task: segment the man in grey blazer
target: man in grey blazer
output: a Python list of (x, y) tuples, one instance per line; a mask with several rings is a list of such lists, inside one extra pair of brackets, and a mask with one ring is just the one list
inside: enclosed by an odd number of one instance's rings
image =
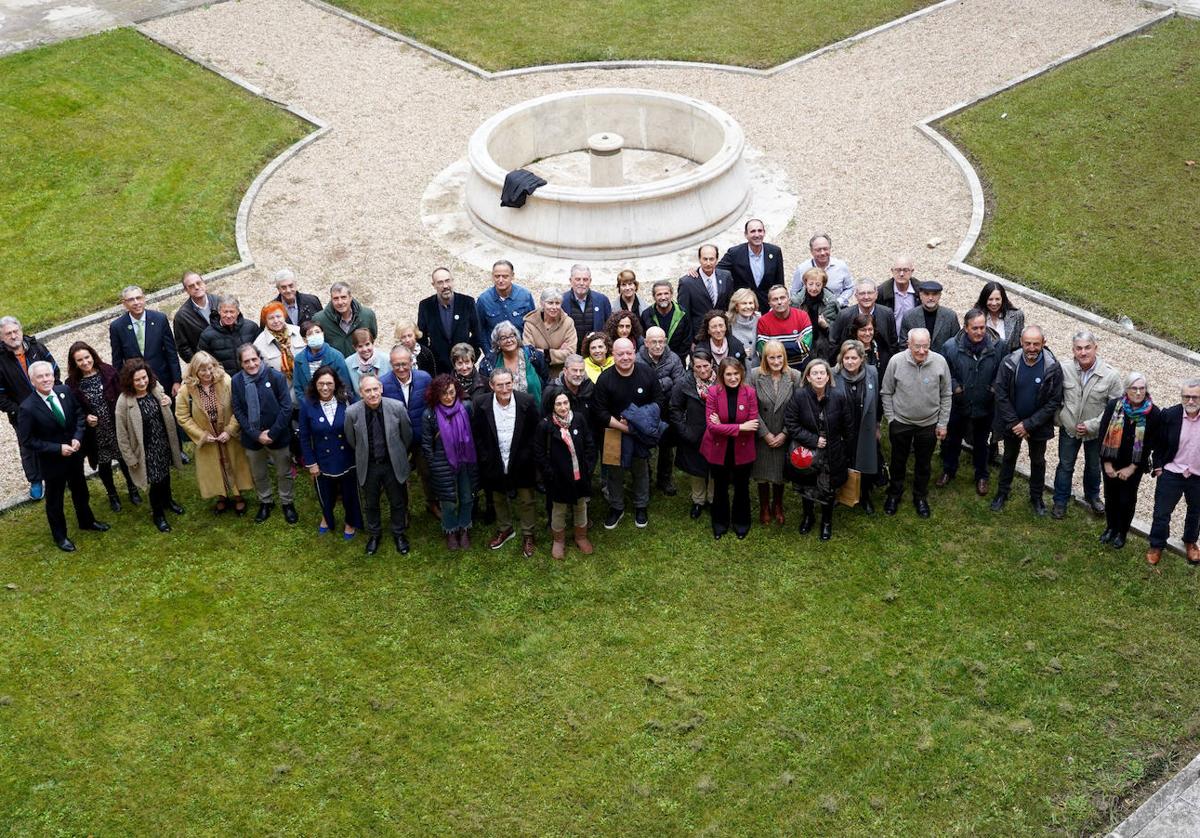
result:
[(943, 289), (941, 284), (935, 281), (926, 281), (917, 286), (920, 306), (909, 311), (902, 320), (899, 336), (899, 343), (901, 350), (907, 346), (907, 336), (912, 329), (923, 328), (930, 332), (933, 345), (940, 348), (949, 340), (955, 337), (959, 330), (958, 317), (954, 311), (939, 304)]
[(365, 554), (373, 555), (377, 552), (382, 532), (380, 496), (385, 490), (389, 501), (391, 530), (398, 554), (408, 554), (410, 547), (406, 535), (408, 507), (407, 481), (410, 471), (408, 451), (412, 441), (412, 429), (407, 409), (399, 401), (383, 397), (383, 386), (377, 377), (369, 375), (360, 378), (361, 399), (346, 410), (345, 432), (348, 443), (354, 449), (357, 474), (363, 497), (363, 509), (368, 538)]

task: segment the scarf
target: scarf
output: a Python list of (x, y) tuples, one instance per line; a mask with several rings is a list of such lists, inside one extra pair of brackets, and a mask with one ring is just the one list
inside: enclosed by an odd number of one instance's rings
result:
[(259, 431), (264, 430), (260, 427), (261, 419), (261, 410), (257, 384), (263, 380), (268, 368), (264, 363), (255, 377), (243, 371), (243, 382), (247, 408), (247, 417), (252, 431)]
[(439, 402), (435, 407), (437, 422), (447, 460), (452, 470), (457, 472), (462, 465), (476, 462), (476, 455), (466, 410), (462, 402), (456, 401), (452, 407), (447, 407)]
[(563, 442), (569, 453), (571, 460), (573, 480), (577, 481), (581, 478), (579, 462), (576, 451), (573, 438), (570, 431), (570, 427), (573, 417), (573, 413), (569, 412), (565, 418), (561, 418), (556, 414), (552, 414), (552, 419), (554, 426), (558, 428)]
[(1142, 454), (1146, 425), (1146, 418), (1152, 406), (1152, 400), (1148, 393), (1140, 406), (1135, 406), (1130, 403), (1127, 396), (1122, 396), (1115, 406), (1104, 435), (1101, 447), (1101, 457), (1110, 460), (1117, 459), (1123, 436), (1124, 424), (1126, 420), (1132, 422), (1134, 427), (1134, 440), (1132, 448), (1131, 463), (1138, 464), (1142, 461)]
[(457, 383), (461, 386), (469, 398), (475, 386), (475, 372), (473, 371), (466, 375), (461, 375), (455, 372), (454, 377)]
[(285, 324), (284, 329), (277, 331), (269, 330), (273, 339), (278, 346), (280, 351), (280, 370), (290, 382), (292, 378), (294, 367), (294, 358), (291, 346), (291, 335)]
[(840, 376), (846, 381), (850, 383), (856, 383), (861, 380), (866, 374), (867, 365), (864, 358), (864, 363), (859, 369), (858, 373), (853, 375), (846, 371), (842, 365), (838, 364), (834, 369), (834, 374)]
[(694, 377), (694, 381), (698, 394), (702, 401), (706, 400), (708, 389), (716, 383), (716, 375), (714, 374), (710, 379), (703, 381)]

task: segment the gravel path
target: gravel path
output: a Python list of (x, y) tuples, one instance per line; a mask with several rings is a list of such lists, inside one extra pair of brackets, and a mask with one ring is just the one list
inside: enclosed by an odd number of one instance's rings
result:
[[(358, 296), (377, 310), (385, 344), (397, 317), (415, 314), (415, 301), (428, 294), (430, 269), (447, 262), (465, 292), (477, 293), (487, 282), (479, 269), (455, 261), (428, 234), (420, 219), (420, 196), (431, 177), (465, 154), (466, 140), (481, 121), (504, 107), (548, 92), (594, 86), (654, 87), (707, 99), (739, 119), (750, 142), (787, 171), (801, 199), (788, 229), (767, 231), (793, 265), (805, 254), (807, 238), (814, 230), (828, 230), (858, 276), (886, 279), (892, 253), (904, 251), (916, 256), (919, 275), (946, 285), (945, 303), (961, 312), (976, 298), (979, 284), (944, 265), (967, 230), (971, 204), (966, 186), (954, 164), (912, 126), (920, 119), (1153, 15), (1131, 0), (968, 0), (764, 80), (715, 70), (680, 69), (588, 70), (539, 74), (485, 81), (297, 0), (239, 0), (151, 22), (146, 30), (197, 58), (204, 59), (327, 121), (333, 130), (286, 165), (264, 188), (249, 224), (250, 246), (258, 267), (223, 282), (253, 309), (270, 294), (268, 275), (282, 265), (296, 268), (303, 288), (323, 291), (335, 278), (353, 281)], [(1173, 402), (1177, 382), (1196, 369), (1115, 335), (1105, 338), (1101, 353), (1123, 367), (1145, 369), (1162, 401)], [(1057, 312), (1022, 301), (1028, 322), (1044, 325), (1055, 353), (1068, 360), (1073, 321)], [(5, 453), (0, 496), (20, 489), (19, 469), (6, 425), (0, 447)], [(566, 277), (522, 277), (520, 254), (513, 254), (519, 280), (537, 287)], [(80, 335), (105, 348), (100, 326)], [(931, 252), (924, 243), (936, 237), (945, 243)], [(69, 340), (52, 345), (61, 359)]]

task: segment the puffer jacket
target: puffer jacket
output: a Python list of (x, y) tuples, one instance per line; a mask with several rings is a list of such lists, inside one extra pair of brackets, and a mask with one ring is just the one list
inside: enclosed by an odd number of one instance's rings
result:
[(253, 344), (260, 331), (259, 327), (239, 314), (236, 322), (231, 326), (222, 326), (216, 317), (200, 335), (196, 351), (204, 351), (212, 355), (231, 377), (240, 371), (237, 355), (237, 347), (247, 343)]
[[(447, 458), (438, 426), (436, 409), (427, 409), (422, 418), (422, 436), (420, 443), (429, 467), (431, 484), (438, 500), (444, 502), (452, 502), (456, 500), (456, 474), (451, 468)], [(477, 462), (465, 466), (470, 477), (471, 491), (475, 491), (480, 483)], [(464, 402), (469, 417), (472, 411), (471, 402)]]

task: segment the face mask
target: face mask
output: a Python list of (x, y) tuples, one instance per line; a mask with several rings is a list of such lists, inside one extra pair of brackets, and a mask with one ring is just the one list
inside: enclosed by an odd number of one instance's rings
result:
[(322, 333), (310, 333), (306, 339), (306, 343), (309, 348), (314, 350), (318, 350), (322, 348), (325, 342), (324, 337)]

